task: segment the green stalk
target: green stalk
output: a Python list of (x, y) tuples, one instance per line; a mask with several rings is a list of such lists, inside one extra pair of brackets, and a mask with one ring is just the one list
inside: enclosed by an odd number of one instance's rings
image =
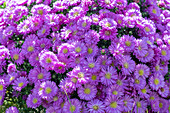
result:
[(64, 88), (63, 88), (66, 95), (69, 101), (71, 108), (71, 112), (73, 113), (72, 105), (67, 93)]

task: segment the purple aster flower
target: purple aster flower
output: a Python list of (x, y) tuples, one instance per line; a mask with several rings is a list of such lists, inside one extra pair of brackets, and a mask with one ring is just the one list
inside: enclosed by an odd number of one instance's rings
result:
[(134, 52), (134, 55), (143, 57), (144, 56), (147, 54), (148, 48), (147, 44), (144, 40), (138, 39), (137, 38)]
[(11, 58), (15, 60), (15, 63), (22, 64), (24, 61), (23, 62), (24, 58), (22, 54), (21, 52), (20, 54), (21, 49), (17, 48), (13, 48), (10, 52)]
[(6, 86), (4, 79), (0, 79), (0, 92), (5, 92), (6, 88), (5, 90)]
[(110, 96), (116, 96), (117, 98), (123, 96), (124, 91), (120, 86), (116, 85), (111, 85), (113, 86), (108, 87), (106, 93), (107, 91), (107, 95)]
[(97, 99), (96, 99), (89, 101), (87, 104), (87, 106), (89, 113), (104, 113), (105, 111), (105, 106), (103, 102)]
[(17, 107), (12, 106), (10, 107), (8, 109), (7, 108), (5, 113), (19, 113), (19, 109), (18, 111)]
[(98, 15), (97, 14), (93, 14), (91, 15), (92, 23), (93, 24), (98, 25), (100, 20)]
[(86, 61), (84, 63), (83, 61), (83, 66), (85, 69), (85, 71), (86, 69), (88, 73), (89, 72), (94, 73), (99, 71), (100, 70), (100, 66), (98, 61), (97, 61), (92, 57), (88, 57)]
[(89, 30), (89, 31), (85, 33), (85, 41), (86, 45), (90, 45), (95, 44), (95, 45), (99, 42), (99, 38), (100, 36), (97, 32), (93, 30)]
[(65, 72), (65, 64), (62, 62), (59, 62), (55, 63), (54, 67), (54, 71), (57, 73), (61, 73), (60, 74)]
[(145, 86), (145, 87), (139, 90), (138, 89), (138, 93), (142, 99), (143, 98), (148, 99), (150, 97), (149, 94), (151, 92), (148, 86)]
[(103, 27), (101, 28), (109, 29), (107, 30), (111, 29), (109, 30), (114, 29), (117, 27), (117, 24), (113, 19), (109, 18), (105, 18), (99, 22), (99, 25)]
[(85, 15), (85, 12), (82, 7), (76, 6), (78, 7), (75, 7), (69, 11), (68, 16), (69, 19), (72, 20), (77, 20), (84, 15)]
[(112, 64), (112, 62), (111, 57), (109, 57), (106, 55), (100, 55), (99, 57), (98, 55), (97, 62), (99, 62), (100, 67), (103, 68), (108, 68), (106, 67)]
[(40, 38), (45, 37), (50, 34), (50, 30), (49, 26), (45, 25), (44, 24), (40, 30), (38, 30), (37, 34)]
[(96, 95), (97, 91), (97, 89), (94, 85), (86, 84), (85, 84), (83, 88), (83, 86), (78, 89), (78, 97), (79, 95), (80, 99), (89, 100), (93, 99)]
[(22, 91), (20, 90), (27, 86), (28, 83), (27, 78), (23, 77), (20, 77), (18, 78), (15, 80), (13, 81), (15, 82), (11, 85), (14, 85), (13, 88), (14, 89), (18, 91)]
[(19, 75), (18, 73), (12, 72), (13, 73), (9, 73), (5, 78), (5, 82), (7, 86), (8, 85), (12, 83)]
[(9, 65), (8, 63), (7, 72), (7, 73), (11, 73), (17, 71), (16, 69), (16, 65), (12, 63), (10, 63)]
[(57, 87), (55, 82), (51, 81), (44, 81), (46, 82), (42, 82), (40, 85), (40, 87), (43, 89), (38, 92), (38, 93), (41, 98), (48, 100), (52, 98), (54, 97), (52, 96), (55, 96), (58, 90), (58, 87)]
[(48, 27), (53, 27), (57, 25), (58, 23), (59, 25), (59, 19), (58, 15), (57, 15), (53, 13), (51, 14), (46, 14), (45, 16), (45, 20), (44, 18), (45, 25), (50, 26)]
[(82, 17), (78, 20), (77, 25), (78, 30), (88, 30), (90, 28), (91, 24), (92, 21), (90, 17), (86, 16), (85, 16), (83, 17)]
[(15, 26), (11, 26), (13, 25), (6, 27), (3, 31), (3, 35), (6, 37), (11, 37), (15, 32), (16, 34), (16, 30)]
[(0, 61), (2, 61), (6, 59), (4, 58), (9, 58), (10, 53), (8, 49), (4, 46), (2, 46), (4, 45), (0, 46)]
[(41, 17), (37, 15), (38, 16), (32, 16), (28, 17), (28, 20), (31, 22), (31, 26), (29, 27), (31, 27), (31, 31), (35, 31), (39, 30), (42, 26), (44, 21), (42, 17), (41, 19)]
[(67, 58), (70, 54), (71, 45), (68, 43), (63, 43), (58, 47), (57, 51), (58, 49), (58, 54), (59, 56), (66, 57)]
[[(63, 112), (72, 113), (80, 113), (80, 109), (82, 108), (80, 101), (77, 99), (70, 99), (70, 102), (68, 101), (65, 102), (63, 108)], [(71, 106), (70, 104), (71, 101)]]
[(40, 4), (38, 5), (34, 5), (31, 10), (31, 11), (33, 15), (37, 15), (42, 16), (48, 14), (51, 10), (51, 9), (48, 5)]
[(129, 9), (126, 13), (125, 15), (130, 17), (135, 18), (136, 16), (141, 17), (142, 15), (140, 11), (138, 10), (133, 9)]
[(151, 5), (153, 6), (148, 7), (148, 13), (150, 14), (151, 18), (158, 18), (160, 16), (161, 12), (160, 8), (156, 5)]
[(139, 57), (137, 56), (138, 59), (142, 62), (147, 63), (145, 62), (150, 62), (153, 58), (155, 54), (154, 55), (154, 50), (151, 48), (149, 48), (147, 52), (143, 57)]
[(164, 112), (168, 111), (169, 108), (167, 107), (169, 107), (168, 100), (162, 99), (164, 98), (160, 98), (159, 100), (158, 107), (159, 108), (158, 112), (166, 113)]
[(131, 61), (131, 57), (126, 55), (127, 56), (123, 56), (123, 57), (120, 62), (120, 63), (122, 67), (121, 71), (122, 69), (122, 74), (125, 75), (130, 75), (130, 73), (132, 73), (135, 69), (135, 63), (132, 59)]
[(40, 52), (36, 51), (34, 53), (33, 52), (29, 58), (29, 63), (33, 66), (40, 66), (39, 59), (39, 53)]
[(130, 52), (132, 52), (134, 50), (135, 46), (135, 37), (127, 35), (123, 35), (120, 39), (120, 43), (122, 47), (123, 46), (125, 49), (125, 51)]
[(72, 32), (73, 32), (70, 27), (63, 27), (63, 29), (61, 29), (61, 34), (60, 32), (61, 36), (62, 39), (67, 39), (71, 37), (72, 36)]
[(99, 74), (101, 81), (101, 83), (107, 86), (113, 85), (115, 82), (117, 78), (118, 77), (117, 72), (115, 68), (111, 67), (108, 66), (106, 69), (101, 69), (101, 73)]
[[(122, 59), (124, 52), (124, 48), (119, 44), (121, 43), (117, 42), (117, 40), (116, 40), (113, 42), (112, 43), (109, 47), (109, 50), (112, 55), (117, 59)], [(116, 39), (118, 38), (114, 38)]]
[(59, 113), (60, 111), (60, 113), (62, 112), (58, 109), (54, 109), (56, 108), (52, 106), (50, 106), (46, 108), (46, 113)]
[(76, 56), (78, 57), (70, 56), (68, 64), (68, 66), (74, 68), (76, 66), (80, 65), (84, 62), (85, 58), (84, 57)]
[(135, 22), (136, 19), (131, 17), (125, 16), (123, 19), (124, 25), (125, 25), (130, 28), (134, 28), (136, 23)]
[(123, 105), (122, 103), (123, 110), (124, 112), (128, 112), (132, 110), (133, 108), (134, 101), (133, 98), (129, 97), (131, 96), (125, 95), (122, 99), (123, 101)]
[(158, 90), (159, 88), (164, 87), (165, 83), (164, 81), (164, 77), (162, 75), (156, 74), (155, 75), (150, 77), (149, 79), (149, 83), (150, 87), (154, 90)]
[(36, 108), (40, 106), (42, 101), (41, 100), (41, 99), (38, 95), (34, 94), (29, 94), (27, 99), (26, 102), (27, 106), (30, 108)]
[[(16, 8), (15, 6), (14, 12), (16, 15), (15, 14), (16, 21), (20, 21), (18, 20), (20, 19), (24, 16), (27, 16), (28, 12), (28, 8), (25, 6), (17, 6)], [(18, 2), (18, 1), (17, 0), (17, 2)]]
[(154, 23), (151, 21), (146, 21), (141, 24), (143, 24), (143, 28), (142, 29), (145, 35), (150, 36), (148, 35), (152, 35), (156, 33), (156, 29)]
[(81, 4), (81, 0), (74, 0), (72, 1), (68, 0), (63, 1), (65, 2), (70, 6), (77, 6), (80, 2)]
[(150, 73), (150, 70), (148, 66), (144, 64), (140, 64), (136, 65), (135, 71), (134, 74), (136, 77), (142, 76), (141, 77), (147, 78)]
[(169, 92), (169, 87), (167, 85), (164, 85), (164, 87), (159, 88), (158, 92), (160, 96), (161, 94), (161, 96), (166, 98), (168, 96)]
[(122, 110), (121, 107), (123, 105), (123, 101), (122, 100), (117, 98), (118, 97), (112, 96), (108, 96), (105, 100), (105, 102), (104, 102), (106, 106), (105, 112), (106, 111), (108, 113), (114, 113), (112, 112), (117, 113), (121, 113)]
[(84, 43), (79, 41), (75, 41), (71, 43), (72, 46), (71, 49), (72, 52), (70, 53), (74, 55), (72, 56), (82, 56), (86, 54), (87, 50), (87, 49)]
[(129, 5), (127, 7), (127, 8), (132, 9), (140, 10), (140, 6), (135, 2), (133, 2), (129, 3)]
[(39, 59), (40, 65), (46, 69), (48, 71), (49, 70), (53, 70), (54, 68), (55, 63), (59, 62), (58, 61), (58, 58), (57, 57), (53, 52), (49, 51), (41, 51), (41, 53), (39, 55)]
[(135, 101), (135, 106), (133, 111), (136, 113), (144, 113), (146, 110), (147, 106), (147, 102), (145, 100), (141, 100), (138, 98), (136, 98)]
[(87, 52), (86, 56), (89, 57), (93, 57), (97, 55), (98, 51), (98, 47), (94, 44), (90, 45), (87, 45)]
[(112, 39), (111, 40), (114, 38), (116, 38), (117, 32), (116, 34), (117, 30), (118, 29), (104, 29), (106, 28), (102, 29), (99, 31), (99, 33), (101, 37), (99, 38), (106, 40)]
[(68, 8), (68, 4), (66, 2), (62, 1), (55, 1), (57, 2), (53, 3), (53, 7), (55, 11), (55, 12), (62, 11), (63, 11), (63, 10)]
[[(36, 45), (36, 49), (40, 51), (44, 49), (49, 49), (52, 45), (51, 40), (47, 38), (41, 38), (41, 39), (37, 41)], [(44, 34), (44, 36), (45, 36), (45, 35)]]
[(115, 4), (115, 0), (99, 0), (99, 5), (105, 8), (112, 9), (114, 8)]
[(17, 31), (22, 34), (26, 35), (26, 34), (31, 32), (32, 28), (31, 30), (31, 26), (32, 22), (29, 20), (27, 19), (25, 20), (18, 25), (17, 27)]
[(117, 23), (117, 27), (119, 28), (124, 26), (124, 17), (126, 17), (122, 14), (116, 14), (115, 20)]
[(123, 0), (118, 0), (114, 1), (116, 2), (115, 6), (121, 9), (125, 8), (127, 5), (127, 1)]
[(169, 47), (165, 45), (161, 45), (159, 49), (159, 53), (162, 60), (169, 60), (170, 58), (170, 51)]
[(139, 90), (145, 87), (146, 83), (146, 82), (145, 78), (141, 77), (137, 77), (139, 78), (132, 79), (133, 84), (131, 84), (135, 87), (134, 88)]
[(99, 78), (99, 73), (87, 73), (87, 74), (89, 78), (88, 83), (94, 85), (98, 85), (99, 81), (100, 81)]
[(38, 67), (34, 67), (34, 69), (31, 69), (29, 73), (28, 77), (31, 82), (36, 83), (38, 81), (44, 82), (45, 81), (50, 80), (51, 76), (50, 72), (49, 72), (45, 69), (44, 69), (41, 67), (42, 68)]
[(2, 107), (5, 96), (5, 91), (1, 92), (0, 90), (0, 104)]

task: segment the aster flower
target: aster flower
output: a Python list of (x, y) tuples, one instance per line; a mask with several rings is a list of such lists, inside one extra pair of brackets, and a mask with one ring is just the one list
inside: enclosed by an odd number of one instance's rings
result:
[(93, 24), (98, 25), (100, 20), (98, 15), (97, 14), (93, 14), (91, 15), (92, 23)]
[(10, 53), (8, 49), (4, 46), (0, 46), (0, 60), (2, 61), (6, 59), (4, 58), (9, 58)]
[(115, 38), (116, 38), (117, 32), (116, 34), (117, 30), (117, 29), (112, 30), (114, 29), (109, 30), (111, 29), (101, 29), (99, 32), (99, 33), (101, 37), (99, 38), (106, 40), (112, 39), (111, 40)]
[(140, 89), (144, 88), (146, 84), (146, 82), (145, 78), (141, 77), (137, 77), (139, 78), (132, 79), (134, 87), (135, 88), (139, 90)]
[(68, 8), (68, 4), (66, 2), (62, 1), (57, 1), (53, 3), (53, 7), (56, 12), (59, 11), (63, 11), (63, 10)]
[(46, 113), (57, 113), (62, 112), (60, 110), (56, 109), (54, 108), (56, 107), (50, 106), (48, 108), (47, 106)]
[(135, 67), (135, 63), (132, 59), (131, 61), (131, 57), (126, 55), (127, 56), (123, 56), (123, 57), (120, 62), (120, 63), (122, 67), (121, 71), (122, 69), (122, 74), (125, 75), (130, 75), (130, 73), (132, 73), (134, 71)]
[(82, 7), (76, 6), (78, 7), (75, 7), (69, 11), (68, 16), (69, 19), (72, 20), (77, 20), (84, 15), (85, 12), (84, 11)]
[(150, 14), (151, 18), (158, 18), (160, 16), (161, 12), (160, 8), (156, 5), (151, 5), (153, 6), (148, 7), (148, 13)]
[(160, 88), (164, 86), (165, 82), (164, 81), (164, 77), (162, 75), (156, 74), (152, 76), (149, 78), (149, 83), (150, 87), (154, 90), (158, 90)]
[(16, 30), (15, 26), (9, 25), (11, 26), (6, 27), (3, 31), (3, 35), (6, 37), (11, 37), (15, 32), (16, 34)]
[(125, 15), (133, 18), (138, 17), (136, 16), (141, 17), (142, 16), (141, 12), (138, 10), (133, 9), (129, 9), (126, 13)]
[(159, 53), (162, 60), (169, 60), (170, 58), (170, 49), (168, 49), (169, 47), (165, 45), (161, 45), (159, 49)]
[(130, 52), (132, 52), (134, 50), (135, 46), (135, 37), (127, 35), (123, 35), (120, 39), (120, 43), (122, 47), (123, 46), (125, 49), (125, 51)]
[[(70, 102), (68, 101), (65, 102), (63, 108), (63, 112), (72, 113), (80, 113), (80, 110), (82, 106), (81, 105), (80, 101), (77, 99), (70, 99)], [(71, 106), (70, 104), (71, 101)]]
[(5, 84), (9, 85), (10, 84), (19, 76), (18, 73), (14, 72), (10, 73), (5, 77)]
[(18, 20), (22, 18), (22, 17), (27, 15), (28, 13), (28, 8), (25, 6), (17, 6), (16, 8), (15, 6), (14, 12), (16, 15), (15, 14), (16, 21), (20, 21)]
[(45, 25), (44, 24), (40, 30), (38, 30), (37, 35), (42, 38), (43, 37), (45, 37), (50, 34), (50, 30), (49, 26)]
[(41, 104), (41, 99), (38, 95), (34, 94), (29, 94), (27, 99), (26, 102), (26, 103), (29, 108), (36, 108), (40, 106)]
[(111, 65), (112, 61), (110, 56), (109, 58), (107, 55), (100, 55), (99, 57), (98, 55), (97, 62), (99, 62), (99, 63), (102, 69), (103, 68), (107, 68), (107, 66)]
[(115, 0), (99, 0), (99, 5), (105, 8), (111, 9), (114, 8), (115, 4)]
[(164, 112), (168, 111), (168, 106), (169, 108), (168, 104), (169, 106), (168, 102), (169, 101), (162, 98), (160, 99), (159, 100), (158, 106), (159, 110), (158, 111), (163, 113)]
[(50, 72), (49, 72), (45, 69), (38, 67), (34, 67), (34, 69), (31, 69), (29, 73), (28, 77), (31, 82), (36, 83), (38, 81), (44, 82), (45, 81), (50, 80), (51, 76)]
[(134, 28), (136, 23), (135, 22), (136, 19), (131, 17), (125, 16), (123, 19), (124, 25), (125, 25), (130, 28)]
[(53, 14), (46, 14), (45, 16), (45, 20), (44, 18), (45, 25), (50, 26), (48, 27), (53, 27), (57, 25), (58, 23), (59, 25), (59, 18), (56, 14), (52, 13)]
[(4, 92), (6, 89), (5, 90), (6, 86), (4, 79), (0, 79), (0, 92)]
[(153, 58), (155, 54), (154, 55), (154, 50), (151, 48), (149, 48), (146, 54), (142, 57), (137, 56), (138, 59), (142, 62), (147, 63), (145, 62), (150, 62)]
[(166, 98), (168, 96), (169, 92), (169, 87), (167, 85), (164, 85), (164, 87), (159, 88), (158, 92), (160, 96), (161, 94), (161, 96)]
[(121, 105), (123, 105), (123, 101), (114, 96), (109, 96), (105, 99), (105, 103), (104, 101), (106, 107), (105, 111), (108, 113), (113, 113), (113, 112), (117, 113), (121, 113), (122, 109), (121, 110)]
[(18, 91), (22, 91), (20, 90), (27, 86), (28, 83), (27, 78), (23, 77), (20, 77), (18, 78), (15, 80), (13, 81), (15, 82), (11, 85), (14, 85), (13, 88), (14, 89)]
[(78, 89), (78, 97), (79, 95), (80, 99), (89, 100), (93, 99), (96, 95), (97, 91), (97, 89), (94, 85), (86, 84), (85, 84), (83, 88), (83, 86)]
[(147, 53), (148, 48), (147, 44), (144, 40), (138, 39), (137, 38), (134, 52), (134, 55), (144, 57)]
[(29, 59), (29, 63), (33, 66), (40, 66), (39, 59), (39, 53), (40, 52), (36, 51), (30, 55)]
[(98, 51), (98, 47), (94, 44), (90, 45), (87, 45), (87, 52), (86, 56), (89, 57), (93, 57), (97, 55)]
[(48, 14), (51, 10), (51, 9), (48, 5), (40, 4), (38, 5), (34, 5), (31, 10), (31, 11), (33, 15), (37, 15), (42, 16)]
[(140, 64), (136, 65), (135, 71), (134, 74), (136, 77), (142, 76), (141, 77), (147, 78), (150, 73), (150, 70), (148, 66), (144, 64)]
[(141, 98), (145, 98), (148, 99), (149, 97), (150, 90), (148, 86), (145, 86), (145, 87), (139, 90), (138, 91), (139, 94)]
[(127, 1), (121, 0), (117, 0), (114, 2), (116, 2), (115, 6), (121, 9), (125, 8), (127, 5)]
[(23, 61), (24, 59), (24, 58), (22, 54), (21, 52), (20, 54), (21, 49), (17, 48), (13, 48), (10, 52), (11, 58), (15, 60), (16, 63), (21, 64), (25, 61)]
[(78, 30), (88, 30), (90, 28), (92, 20), (90, 20), (92, 19), (87, 16), (83, 16), (85, 17), (82, 17), (78, 20), (77, 25)]
[(107, 86), (112, 85), (114, 84), (117, 78), (117, 73), (115, 72), (117, 72), (115, 68), (111, 67), (108, 66), (106, 69), (101, 69), (101, 73), (99, 75), (101, 78), (101, 83)]
[(56, 64), (55, 62), (54, 69), (54, 70), (56, 73), (60, 73), (60, 74), (65, 72), (65, 64), (61, 62), (57, 62)]
[(32, 24), (30, 20), (27, 19), (25, 20), (18, 25), (17, 27), (17, 31), (22, 34), (26, 35), (26, 34), (31, 32), (32, 28), (31, 30), (31, 24)]
[(135, 99), (135, 103), (134, 112), (137, 113), (144, 113), (146, 110), (147, 106), (147, 102), (145, 100), (141, 100), (138, 98)]
[(43, 39), (38, 40), (36, 45), (36, 49), (40, 51), (44, 49), (48, 49), (52, 46), (51, 41), (52, 40), (45, 38), (41, 38)]
[(46, 69), (47, 70), (53, 70), (54, 68), (55, 63), (58, 62), (58, 58), (57, 57), (53, 52), (47, 51), (41, 51), (41, 53), (39, 55), (39, 59), (40, 65)]
[(142, 23), (143, 25), (143, 30), (144, 34), (148, 36), (151, 35), (155, 34), (156, 33), (156, 29), (154, 23), (151, 21), (146, 21)]
[(70, 56), (68, 64), (68, 66), (74, 68), (76, 66), (83, 64), (83, 63), (85, 60), (85, 58), (84, 57), (76, 56), (78, 57)]
[(52, 96), (55, 96), (58, 90), (58, 87), (57, 87), (55, 82), (49, 81), (44, 81), (46, 82), (42, 82), (40, 85), (40, 87), (43, 89), (38, 92), (38, 93), (41, 98), (48, 100), (52, 98), (54, 97)]
[(1, 92), (0, 90), (0, 104), (2, 107), (5, 96), (5, 91)]
[(31, 23), (31, 27), (30, 25), (31, 31), (35, 31), (39, 30), (42, 26), (44, 21), (40, 16), (36, 15), (37, 16), (32, 16), (28, 17), (28, 19)]
[(89, 72), (94, 73), (99, 71), (100, 70), (100, 66), (98, 61), (94, 60), (94, 58), (92, 57), (88, 57), (86, 61), (84, 63), (83, 61), (83, 66), (85, 69), (85, 71), (86, 69), (88, 73)]
[(123, 101), (123, 105), (122, 103), (123, 110), (124, 112), (128, 112), (132, 110), (134, 102), (133, 98), (129, 97), (131, 96), (125, 95), (122, 99)]
[(85, 36), (85, 41), (86, 45), (90, 45), (94, 44), (95, 45), (99, 42), (99, 38), (100, 36), (97, 32), (93, 30), (88, 30), (90, 31), (86, 32), (84, 36)]
[(61, 56), (68, 57), (70, 54), (71, 45), (68, 43), (63, 43), (58, 47), (57, 51), (58, 49), (58, 55)]
[(101, 28), (109, 29), (107, 30), (112, 29), (113, 29), (117, 27), (117, 24), (113, 19), (109, 18), (105, 18), (99, 22), (99, 25), (103, 27)]
[(103, 102), (97, 99), (96, 99), (89, 101), (87, 104), (87, 106), (89, 113), (104, 113), (105, 111), (105, 106)]
[(113, 85), (108, 88), (107, 89), (107, 95), (110, 96), (116, 96), (117, 98), (122, 96), (124, 92), (124, 91), (121, 87), (116, 85)]
[(18, 111), (17, 107), (12, 106), (10, 107), (7, 109), (6, 108), (6, 113), (19, 113), (19, 109)]

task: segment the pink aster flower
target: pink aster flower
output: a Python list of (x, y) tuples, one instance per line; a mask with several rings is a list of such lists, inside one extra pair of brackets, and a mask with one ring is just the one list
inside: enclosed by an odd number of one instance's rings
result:
[(27, 86), (28, 83), (27, 78), (23, 77), (20, 77), (15, 80), (14, 81), (13, 86), (14, 84), (13, 89), (14, 89), (18, 91), (22, 91), (20, 90)]
[(46, 82), (42, 82), (40, 85), (40, 87), (43, 89), (38, 92), (38, 93), (41, 98), (48, 100), (52, 98), (54, 97), (52, 96), (55, 96), (58, 90), (58, 87), (57, 87), (55, 82), (51, 81), (44, 81)]
[(90, 113), (104, 113), (105, 111), (105, 106), (103, 102), (97, 99), (96, 99), (89, 101), (87, 104), (87, 108), (89, 112)]
[(164, 78), (162, 75), (156, 74), (155, 75), (150, 77), (149, 79), (149, 83), (150, 87), (154, 90), (157, 90), (165, 85)]
[(46, 69), (47, 70), (53, 70), (54, 68), (55, 63), (59, 62), (58, 61), (58, 59), (56, 55), (52, 52), (48, 51), (41, 51), (41, 53), (39, 55), (39, 59), (40, 65)]
[(83, 86), (78, 89), (78, 97), (79, 95), (80, 99), (89, 100), (93, 99), (96, 95), (97, 91), (97, 89), (94, 85), (86, 84), (85, 84), (83, 88)]
[(109, 30), (113, 29), (117, 27), (117, 24), (113, 19), (109, 18), (105, 18), (99, 22), (99, 25), (103, 27), (102, 28), (108, 29)]
[(26, 102), (27, 106), (30, 108), (34, 108), (34, 109), (40, 106), (42, 101), (40, 97), (38, 95), (34, 94), (29, 94), (27, 99)]
[(121, 113), (122, 109), (121, 106), (123, 105), (123, 101), (122, 100), (117, 98), (118, 97), (113, 96), (109, 96), (105, 99), (105, 103), (104, 101), (106, 107), (105, 111), (108, 113), (114, 113), (112, 112), (117, 113)]
[(78, 30), (88, 30), (90, 28), (92, 20), (90, 20), (92, 19), (87, 16), (83, 16), (85, 17), (82, 17), (78, 20), (77, 25)]
[[(80, 109), (82, 108), (80, 101), (77, 99), (70, 99), (70, 103), (68, 100), (64, 103), (63, 110), (63, 112), (72, 113), (80, 113)], [(71, 101), (71, 106), (70, 104)]]
[(115, 4), (115, 0), (99, 0), (99, 5), (105, 8), (112, 9), (114, 8)]
[(37, 35), (42, 38), (43, 37), (47, 38), (45, 37), (50, 34), (50, 30), (49, 26), (45, 25), (43, 25), (41, 29), (38, 30)]
[(117, 72), (115, 68), (111, 67), (108, 66), (106, 69), (101, 69), (101, 73), (99, 75), (101, 78), (101, 83), (107, 86), (112, 85), (114, 84), (116, 80), (118, 75), (117, 76)]
[(34, 5), (31, 10), (31, 11), (33, 15), (37, 15), (42, 16), (48, 14), (51, 10), (51, 9), (48, 5), (40, 4), (38, 5)]
[(54, 69), (54, 70), (56, 73), (60, 73), (60, 74), (65, 72), (65, 64), (61, 62), (57, 62), (56, 64), (55, 62)]

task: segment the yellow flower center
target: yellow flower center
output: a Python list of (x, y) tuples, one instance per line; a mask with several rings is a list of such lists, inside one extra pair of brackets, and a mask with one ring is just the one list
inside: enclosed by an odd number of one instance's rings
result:
[(142, 48), (141, 47), (140, 45), (138, 48), (138, 49), (140, 52)]
[(163, 56), (166, 56), (167, 54), (165, 50), (162, 50), (161, 53)]
[(4, 90), (3, 89), (3, 85), (0, 85), (0, 91)]
[(13, 58), (15, 59), (13, 60), (18, 60), (19, 59), (19, 55), (18, 54), (14, 54)]
[(155, 65), (155, 69), (157, 72), (160, 68), (158, 64), (156, 67)]
[(98, 110), (99, 108), (99, 106), (95, 105), (93, 107), (94, 110)]
[(111, 108), (117, 108), (117, 102), (112, 102), (110, 105)]
[(140, 73), (138, 74), (142, 76), (144, 74), (144, 70), (142, 69), (140, 69), (138, 73)]
[(27, 51), (31, 52), (34, 51), (34, 47), (30, 46), (27, 48)]
[(109, 36), (110, 34), (111, 36), (111, 31), (105, 31), (105, 35)]
[(139, 102), (137, 102), (137, 107), (140, 108), (141, 108), (141, 103)]
[(86, 94), (90, 94), (91, 90), (89, 88), (85, 88), (84, 93)]
[(122, 101), (124, 102), (124, 106), (127, 106), (127, 101)]
[(38, 10), (38, 14), (43, 15), (43, 10)]
[(98, 22), (99, 21), (98, 18), (93, 18), (94, 23), (95, 22)]
[(159, 103), (159, 108), (162, 108), (163, 107), (163, 103)]
[(106, 65), (106, 61), (104, 61), (106, 60), (102, 61), (102, 65)]
[(116, 83), (121, 86), (122, 84), (121, 80), (117, 80)]
[(39, 57), (36, 57), (36, 60), (39, 61)]
[(157, 13), (156, 9), (153, 9), (152, 11), (155, 15)]
[(2, 98), (2, 96), (0, 96), (0, 101)]
[(93, 51), (93, 49), (92, 48), (88, 48), (88, 52), (90, 55)]
[(111, 3), (110, 0), (105, 0), (105, 3), (108, 5)]
[(9, 17), (10, 20), (13, 19), (13, 15), (12, 13)]
[(38, 79), (43, 79), (43, 73), (39, 73), (41, 74), (38, 74)]
[(111, 25), (108, 21), (105, 25), (106, 27), (110, 27)]
[(17, 85), (20, 87), (21, 87), (25, 84), (22, 82)]
[(84, 21), (82, 24), (83, 27), (86, 27), (87, 25), (86, 21), (85, 23)]
[(79, 12), (75, 12), (73, 15), (74, 17), (77, 16), (78, 16)]
[(94, 68), (95, 64), (94, 63), (90, 63), (87, 65), (91, 68)]
[(57, 101), (58, 99), (58, 97), (56, 96), (54, 96), (53, 101)]
[(79, 72), (78, 74), (78, 78), (83, 78), (84, 77), (84, 73), (83, 72)]
[(74, 50), (78, 53), (81, 52), (81, 48), (79, 47), (78, 47)]
[(42, 32), (43, 35), (46, 31), (46, 29), (43, 29)]
[(135, 83), (138, 84), (140, 84), (140, 81), (137, 79), (135, 79)]
[(24, 24), (23, 29), (28, 29), (29, 26), (25, 25)]
[(77, 83), (77, 78), (73, 78), (70, 80), (74, 83)]
[(97, 78), (97, 76), (96, 75), (92, 75), (91, 79), (94, 80), (98, 79)]
[(117, 91), (113, 91), (112, 93), (113, 95), (117, 95), (119, 93)]
[(45, 44), (41, 44), (41, 48), (44, 48), (45, 46)]
[(106, 73), (105, 76), (105, 78), (110, 79), (111, 79), (111, 74), (110, 73)]
[(64, 48), (66, 49), (63, 49), (63, 53), (68, 53), (68, 49)]
[(14, 80), (15, 77), (10, 77), (10, 81)]
[(49, 87), (47, 87), (45, 91), (47, 94), (51, 93), (52, 91), (53, 90)]
[(154, 84), (157, 85), (159, 84), (159, 79), (156, 78), (154, 81)]
[(122, 20), (119, 19), (118, 22), (120, 25), (122, 22)]
[(129, 66), (130, 65), (126, 62), (125, 64), (124, 62), (124, 68), (126, 68), (126, 70)]
[(163, 92), (166, 90), (163, 88), (160, 89), (162, 93)]
[(150, 100), (154, 100), (155, 99), (152, 95), (150, 98)]
[(75, 111), (76, 107), (73, 105), (70, 106), (70, 111), (73, 112)]
[(51, 58), (47, 58), (46, 61), (46, 63), (51, 63), (52, 62)]
[(125, 45), (129, 47), (130, 45), (131, 47), (131, 42), (130, 41), (126, 41), (125, 44)]
[(38, 99), (36, 98), (34, 98), (33, 101), (34, 104), (38, 102)]
[(147, 92), (145, 88), (143, 89), (141, 89), (142, 94), (143, 93), (146, 93)]
[(150, 32), (150, 28), (149, 27), (145, 27), (145, 31), (148, 32)]

